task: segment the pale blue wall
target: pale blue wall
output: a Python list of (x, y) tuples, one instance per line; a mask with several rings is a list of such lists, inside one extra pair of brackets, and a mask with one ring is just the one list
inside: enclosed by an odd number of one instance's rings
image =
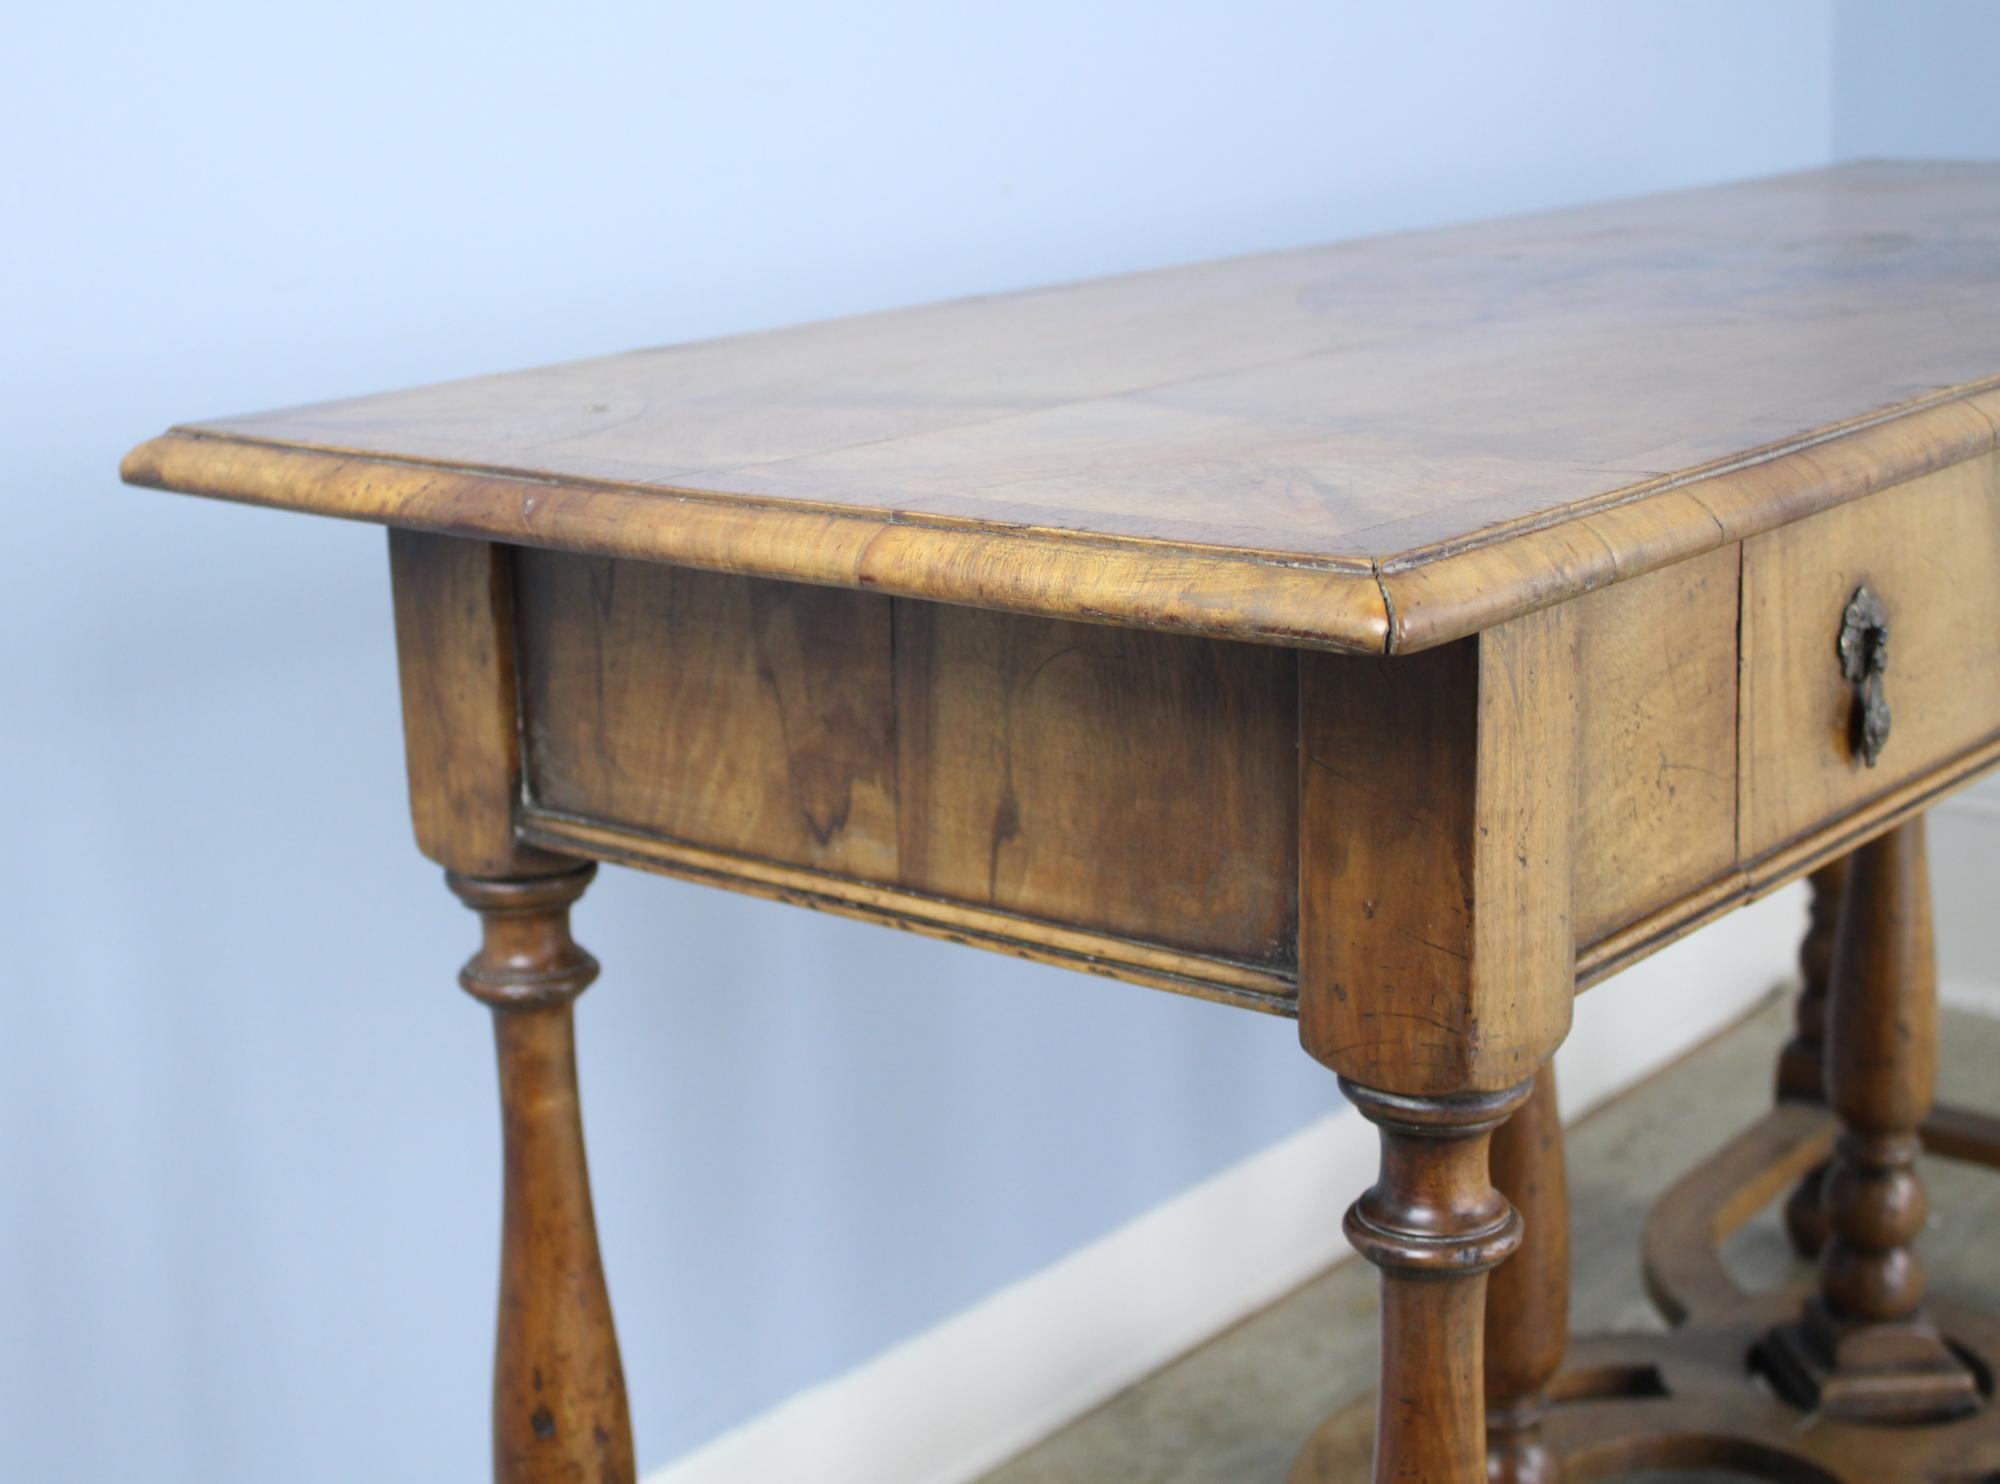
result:
[[(0, 52), (0, 440), (10, 558), (0, 588), (0, 746), (11, 844), (0, 872), (10, 990), (0, 1069), (0, 1410), (9, 1478), (40, 1481), (472, 1480), (481, 1475), (497, 1207), (495, 1120), (484, 1018), (451, 984), (473, 926), (408, 844), (379, 532), (120, 489), (112, 475), (123, 448), (172, 421), (951, 295), (1806, 166), (1828, 158), (1832, 35), (1825, 3), (1077, 4), (228, 5), (190, 4), (39, 6), (11, 16)], [(614, 875), (579, 910), (580, 933), (608, 966), (582, 1010), (586, 1096), (603, 1223), (646, 1463), (656, 1464), (1033, 1270), (1322, 1113), (1334, 1092), (1295, 1050), (1289, 1025), (680, 886)]]
[(1838, 158), (2000, 158), (2000, 98), (1996, 98), (1995, 74), (2000, 62), (2000, 6), (1985, 0), (1836, 0), (1834, 146)]

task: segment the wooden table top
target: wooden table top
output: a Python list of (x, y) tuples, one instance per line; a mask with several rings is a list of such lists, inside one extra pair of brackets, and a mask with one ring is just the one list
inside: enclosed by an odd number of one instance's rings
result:
[(2000, 165), (1867, 164), (1490, 223), (1284, 252), (878, 314), (181, 427), (130, 454), (125, 477), (138, 483), (507, 541), (1239, 638), (1378, 652), (1420, 648), (1747, 535), (1993, 446), (2000, 417)]

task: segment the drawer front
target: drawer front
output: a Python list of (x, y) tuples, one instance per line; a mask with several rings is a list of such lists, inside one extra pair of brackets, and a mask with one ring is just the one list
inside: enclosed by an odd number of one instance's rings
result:
[[(1028, 919), (1106, 937), (1086, 951), (1111, 960), (1134, 944), (1257, 967), (1255, 986), (1269, 990), (1295, 961), (1298, 867), (1297, 656), (1286, 650), (935, 605), (874, 594), (537, 551), (516, 555), (516, 596), (528, 813), (618, 831), (635, 858), (699, 859), (704, 873), (782, 881), (801, 900), (854, 903), (1034, 939)], [(1139, 955), (1155, 970), (1217, 979), (1225, 966), (1171, 963), (1157, 953)]]
[(1572, 908), (1577, 947), (1583, 948), (1729, 874), (1736, 860), (1739, 549), (1732, 545), (1576, 599), (1581, 669), (1578, 818)]
[[(1987, 455), (1744, 542), (1739, 836), (1741, 856), (1749, 862), (1831, 818), (1922, 774), (2000, 732), (2000, 459)], [(1864, 584), (1877, 598), (1887, 633), (1881, 688), (1890, 723), (1874, 767), (1865, 762), (1855, 724), (1863, 685), (1844, 674), (1839, 641), (1849, 603)]]

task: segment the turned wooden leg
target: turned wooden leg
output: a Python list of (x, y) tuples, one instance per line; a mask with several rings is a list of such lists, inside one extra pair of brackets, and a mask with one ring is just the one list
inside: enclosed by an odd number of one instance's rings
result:
[(1820, 1255), (1819, 1288), (1801, 1322), (1778, 1331), (1768, 1349), (1779, 1386), (1799, 1402), (1833, 1416), (1867, 1420), (1928, 1421), (1973, 1410), (1979, 1400), (1973, 1377), (1924, 1316), (1925, 1271), (1915, 1243), (1927, 1216), (1927, 1199), (1916, 1165), (1921, 1146), (1919, 1130), (1931, 1107), (1937, 1047), (1935, 973), (1923, 820), (1920, 815), (1864, 846), (1852, 858), (1845, 885), (1827, 1009), (1825, 1067), (1828, 1099), (1843, 1128), (1823, 1186), (1829, 1235)]
[(1381, 1130), (1380, 1178), (1349, 1210), (1344, 1227), (1351, 1242), (1382, 1274), (1382, 1343), (1373, 1478), (1376, 1484), (1479, 1484), (1486, 1479), (1483, 1355), (1486, 1274), (1521, 1244), (1522, 1219), (1490, 1182), (1488, 1162), (1490, 1135), (1529, 1097), (1533, 1081), (1500, 1092), (1420, 1097), (1375, 1091), (1341, 1079), (1343, 1093)]
[(449, 873), (450, 887), (483, 918), (483, 945), (460, 973), (463, 987), (494, 1010), (504, 1134), (504, 1218), (493, 1418), (494, 1477), (503, 1484), (629, 1484), (637, 1475), (622, 1369), (597, 1241), (581, 1128), (571, 1002), (597, 976), (597, 963), (569, 936), (568, 911), (595, 870), (587, 866), (560, 875), (524, 880), (477, 879)]
[(1485, 1391), (1487, 1414), (1487, 1475), (1492, 1484), (1560, 1484), (1562, 1465), (1541, 1437), (1546, 1388), (1561, 1366), (1568, 1346), (1569, 1228), (1562, 1128), (1558, 1110), (1553, 1063), (1537, 1074), (1530, 1097), (1493, 1135), (1490, 1157), (1493, 1184), (1521, 1216), (1525, 1227), (1522, 1245), (1488, 1277), (1485, 1313)]
[[(1844, 857), (1819, 868), (1809, 878), (1811, 896), (1808, 932), (1802, 941), (1799, 958), (1802, 986), (1795, 1010), (1795, 1034), (1779, 1054), (1776, 1095), (1780, 1101), (1823, 1103), (1827, 1099), (1823, 1063), (1828, 992), (1847, 862)], [(1826, 1167), (1820, 1164), (1801, 1179), (1784, 1206), (1785, 1226), (1794, 1248), (1802, 1257), (1817, 1257), (1828, 1233), (1822, 1193)]]

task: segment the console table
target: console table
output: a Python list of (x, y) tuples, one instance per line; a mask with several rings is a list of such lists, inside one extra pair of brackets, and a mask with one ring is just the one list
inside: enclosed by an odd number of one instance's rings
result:
[[(176, 428), (126, 457), (129, 482), (388, 525), (415, 835), (484, 928), (460, 982), (495, 1012), (506, 1192), (493, 1447), (500, 1480), (631, 1480), (634, 1452), (577, 1116), (571, 1004), (596, 971), (567, 922), (598, 861), (638, 866), (1296, 1019), (1303, 1044), (1381, 1132), (1382, 1171), (1346, 1223), (1383, 1282), (1380, 1406), (1359, 1429), (1377, 1481), (1475, 1482), (1590, 1478), (1635, 1462), (1719, 1462), (1788, 1481), (1973, 1480), (2000, 1466), (1994, 1322), (1925, 1304), (1917, 1146), (1991, 1160), (1992, 1122), (1930, 1110), (1935, 1025), (1921, 811), (2000, 760), (2000, 166), (1863, 165), (1519, 219), (1013, 293)], [(1813, 871), (1822, 889), (1814, 982), (1783, 1103), (1656, 1221), (1648, 1268), (1676, 1331), (1565, 1349), (1566, 1229), (1549, 1057), (1566, 1036), (1574, 993), (1747, 900)], [(1794, 1229), (1822, 1258), (1811, 1293), (1736, 1295), (1711, 1250), (1717, 1232), (1804, 1178)], [(1300, 1478), (1331, 1477), (1350, 1419), (1301, 1455)]]

